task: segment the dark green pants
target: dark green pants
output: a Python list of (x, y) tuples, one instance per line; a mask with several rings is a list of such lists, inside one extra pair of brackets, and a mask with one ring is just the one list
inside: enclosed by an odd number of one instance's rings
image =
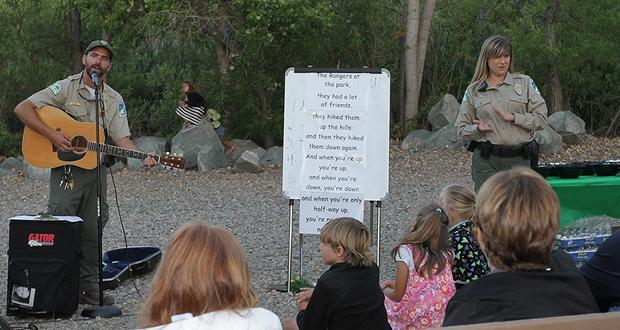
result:
[[(75, 184), (73, 189), (65, 189), (59, 185), (66, 168), (62, 166), (51, 170), (50, 181), (50, 191), (48, 207), (48, 213), (55, 215), (64, 215), (79, 216), (83, 221), (81, 227), (81, 234), (80, 283), (80, 290), (98, 287), (98, 236), (97, 213), (97, 197), (96, 184), (97, 174), (96, 170), (87, 170), (74, 166), (69, 166)], [(105, 167), (101, 167), (101, 216), (103, 227), (108, 222), (107, 184)]]
[(521, 156), (505, 158), (501, 158), (497, 156), (490, 155), (488, 159), (485, 159), (480, 156), (480, 149), (475, 149), (473, 153), (471, 166), (472, 176), (475, 186), (475, 192), (478, 192), (483, 183), (494, 174), (501, 171), (509, 169), (513, 167), (521, 166), (530, 168), (531, 162), (529, 158), (527, 159)]

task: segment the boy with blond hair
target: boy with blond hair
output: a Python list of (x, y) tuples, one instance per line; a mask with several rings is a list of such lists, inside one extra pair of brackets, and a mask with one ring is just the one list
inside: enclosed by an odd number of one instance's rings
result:
[(386, 311), (383, 303), (384, 299), (383, 293), (379, 285), (379, 268), (372, 260), (373, 256), (369, 249), (370, 231), (364, 224), (352, 218), (340, 218), (332, 220), (321, 229), (319, 249), (321, 257), (325, 264), (332, 266), (319, 279), (314, 289), (304, 289), (296, 295), (300, 310), (297, 316), (297, 320), (286, 320), (285, 329), (391, 329), (388, 323)]

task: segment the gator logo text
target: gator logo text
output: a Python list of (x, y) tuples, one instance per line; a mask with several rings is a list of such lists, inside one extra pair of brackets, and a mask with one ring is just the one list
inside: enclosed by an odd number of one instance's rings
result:
[(32, 233), (31, 232), (28, 236), (28, 244), (30, 247), (49, 246), (53, 246), (54, 244), (54, 238), (55, 238), (54, 234)]

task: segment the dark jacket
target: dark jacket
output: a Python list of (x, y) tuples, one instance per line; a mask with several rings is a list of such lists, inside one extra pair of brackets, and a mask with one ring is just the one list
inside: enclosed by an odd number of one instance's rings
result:
[(492, 322), (582, 314), (598, 312), (598, 307), (586, 282), (575, 266), (571, 258), (565, 252), (554, 252), (552, 256), (549, 270), (533, 271), (515, 271), (493, 272), (467, 284), (457, 291), (448, 304), (443, 325), (446, 326)]
[(598, 249), (594, 256), (581, 267), (581, 271), (589, 285), (596, 300), (601, 312), (607, 312), (610, 307), (615, 306), (620, 306), (620, 229), (604, 241)]
[(187, 98), (187, 106), (192, 107), (204, 107), (205, 103), (204, 99), (201, 95), (196, 92), (190, 92), (186, 94)]
[(315, 329), (341, 330), (348, 329), (362, 329), (376, 330), (391, 329), (387, 320), (387, 315), (384, 305), (384, 295), (379, 284), (379, 269), (375, 263), (370, 267), (353, 267), (345, 263), (339, 263), (331, 266), (319, 279), (306, 309), (299, 312), (297, 316), (297, 323), (300, 330)]

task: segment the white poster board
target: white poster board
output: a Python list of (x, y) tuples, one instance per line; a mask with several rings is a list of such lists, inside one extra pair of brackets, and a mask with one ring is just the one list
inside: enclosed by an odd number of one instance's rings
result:
[(389, 74), (386, 70), (288, 69), (285, 78), (285, 110), (283, 180), (283, 193), (288, 199), (301, 199), (300, 220), (300, 232), (317, 234), (325, 222), (335, 217), (346, 216), (363, 219), (363, 200), (382, 200), (388, 193), (389, 152), (389, 97), (390, 87)]

